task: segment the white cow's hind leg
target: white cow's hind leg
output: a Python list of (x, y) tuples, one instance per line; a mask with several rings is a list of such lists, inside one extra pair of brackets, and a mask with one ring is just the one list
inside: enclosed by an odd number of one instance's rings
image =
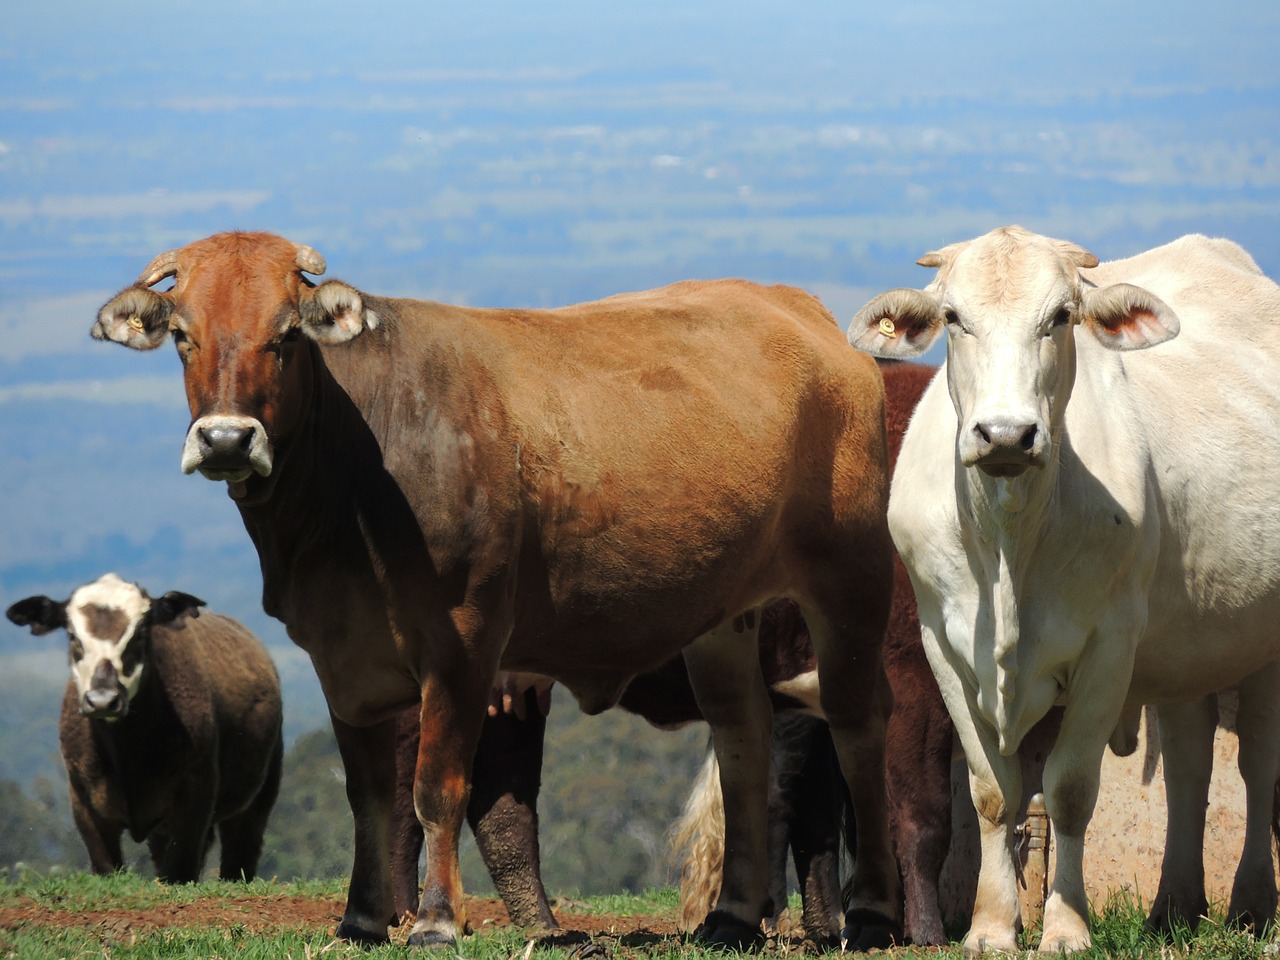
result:
[(1195, 925), (1207, 910), (1203, 858), (1206, 808), (1213, 762), (1213, 741), (1218, 719), (1216, 696), (1211, 695), (1193, 702), (1162, 704), (1157, 710), (1166, 788), (1167, 821), (1165, 850), (1159, 885), (1148, 920), (1148, 926), (1167, 936), (1180, 923)]
[(1233, 886), (1228, 915), (1231, 921), (1254, 927), (1259, 933), (1263, 926), (1274, 923), (1277, 904), (1276, 880), (1271, 851), (1272, 815), (1280, 769), (1280, 662), (1274, 662), (1244, 679), (1239, 686), (1239, 710), (1237, 716), (1237, 729), (1239, 733), (1239, 768), (1246, 787), (1247, 818), (1245, 843)]

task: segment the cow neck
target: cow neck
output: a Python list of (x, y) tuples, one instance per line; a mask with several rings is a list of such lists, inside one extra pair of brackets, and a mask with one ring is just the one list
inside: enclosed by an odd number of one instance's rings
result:
[[(252, 477), (246, 482), (243, 496), (232, 495), (258, 551), (263, 578), (263, 608), (272, 616), (281, 616), (288, 582), (300, 559), (311, 550), (332, 548), (340, 527), (356, 524), (361, 472), (381, 463), (381, 451), (361, 412), (328, 367), (323, 350), (313, 342), (306, 341), (308, 372), (300, 405), (302, 413), (291, 431), (274, 444), (273, 471), (267, 478)], [(357, 351), (357, 343), (334, 349)]]
[(100, 757), (104, 758), (108, 771), (116, 781), (124, 785), (122, 793), (126, 822), (135, 827), (133, 804), (135, 793), (130, 784), (145, 788), (148, 784), (141, 772), (155, 767), (157, 759), (172, 755), (176, 746), (164, 742), (183, 729), (163, 684), (158, 678), (163, 665), (158, 662), (154, 635), (136, 694), (130, 701), (128, 714), (118, 719), (88, 718), (90, 730)]
[(1026, 573), (1043, 537), (1045, 520), (1055, 498), (1059, 471), (1059, 443), (1054, 443), (1049, 460), (1044, 467), (1010, 479), (993, 478), (977, 469), (956, 465), (962, 519), (975, 543), (981, 544), (980, 557), (986, 582), (990, 585), (993, 629), (993, 654), (996, 671), (995, 721), (1001, 754), (1011, 755), (1039, 717), (1024, 716), (1019, 694), (1019, 650), (1023, 623), (1022, 607)]

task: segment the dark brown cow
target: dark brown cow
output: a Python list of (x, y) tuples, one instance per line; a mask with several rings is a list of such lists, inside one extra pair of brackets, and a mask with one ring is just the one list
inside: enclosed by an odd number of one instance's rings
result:
[[(861, 830), (849, 921), (866, 944), (899, 932), (899, 882), (891, 848), (883, 774), (888, 688), (879, 654), (891, 584), (881, 380), (872, 362), (848, 350), (830, 313), (802, 291), (737, 281), (693, 282), (551, 311), (483, 310), (371, 296), (337, 280), (314, 286), (302, 276), (325, 269), (316, 251), (268, 234), (222, 234), (163, 255), (100, 311), (93, 334), (137, 348), (155, 348), (172, 331), (182, 359), (192, 421), (183, 451), (183, 470), (225, 481), (261, 557), (265, 608), (311, 656), (334, 719), (356, 825), (355, 863), (340, 937), (384, 942), (394, 911), (387, 851), (396, 712), (423, 702), (414, 800), (426, 834), (427, 872), (411, 944), (453, 943), (462, 924), (457, 845), (489, 690), (499, 668), (554, 677), (591, 713), (613, 706), (631, 678), (682, 650), (722, 759), (730, 862), (720, 900), (704, 926), (709, 941), (735, 943), (758, 936), (759, 920), (771, 912), (764, 866), (769, 708), (747, 612), (774, 595), (797, 599), (813, 634), (831, 724)], [(176, 284), (164, 293), (149, 288), (170, 275)]]
[(262, 644), (238, 622), (213, 614), (197, 615), (203, 600), (175, 591), (153, 599), (137, 586), (110, 574), (77, 589), (65, 603), (34, 595), (10, 606), (7, 618), (39, 635), (62, 628), (69, 636), (72, 677), (63, 700), (60, 725), (61, 751), (67, 766), (73, 815), (96, 874), (122, 869), (121, 835), (126, 828), (136, 841), (146, 840), (160, 880), (173, 883), (198, 881), (216, 828), (221, 845), (220, 874), (224, 880), (253, 879), (257, 868), (264, 830), (279, 787), (283, 749), (281, 695), (276, 669)]
[[(913, 591), (906, 570), (895, 556), (894, 600), (885, 642), (885, 665), (895, 699), (889, 722), (887, 766), (893, 839), (904, 883), (906, 938), (921, 946), (946, 943), (938, 886), (951, 835), (951, 758), (953, 727), (923, 651)], [(764, 607), (758, 638), (760, 662), (775, 710), (774, 757), (775, 790), (771, 794), (771, 877), (775, 907), (783, 906), (777, 892), (785, 879), (785, 855), (790, 848), (803, 898), (805, 927), (816, 940), (828, 937), (839, 902), (831, 893), (837, 854), (839, 813), (831, 809), (832, 798), (845, 803), (828, 778), (829, 735), (802, 721), (784, 721), (780, 711), (802, 710), (815, 700), (811, 677), (816, 665), (808, 631), (795, 604), (781, 600)], [(488, 722), (477, 753), (469, 818), (488, 869), (514, 921), (529, 926), (555, 926), (539, 873), (536, 802), (540, 783), (545, 719), (529, 693), (525, 720), (506, 714)], [(681, 657), (633, 679), (618, 704), (658, 726), (675, 726), (702, 719)], [(911, 363), (880, 361), (885, 384), (887, 437), (892, 465), (911, 414), (936, 368)], [(392, 852), (398, 909), (415, 909), (422, 833), (409, 803), (397, 805)], [(704, 851), (685, 862), (685, 920), (696, 923), (713, 903), (721, 882), (722, 837), (711, 843), (720, 852), (708, 861)], [(406, 711), (398, 757), (402, 788), (397, 797), (407, 797), (418, 748), (417, 710)], [(722, 813), (703, 812), (702, 798), (691, 798), (690, 842), (721, 822)]]

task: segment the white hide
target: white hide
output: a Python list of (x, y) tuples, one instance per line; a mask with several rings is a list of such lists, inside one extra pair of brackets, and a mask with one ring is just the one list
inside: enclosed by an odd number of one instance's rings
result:
[[(948, 327), (948, 361), (927, 390), (906, 433), (893, 481), (889, 511), (892, 534), (914, 582), (926, 649), (970, 761), (975, 805), (988, 823), (970, 949), (1012, 949), (1017, 900), (1007, 840), (1019, 793), (1016, 751), (1025, 733), (1055, 702), (1066, 706), (1062, 731), (1046, 767), (1046, 787), (1060, 850), (1040, 949), (1078, 949), (1090, 943), (1083, 909), (1082, 842), (1096, 792), (1102, 750), (1126, 703), (1194, 700), (1257, 673), (1280, 655), (1280, 289), (1233, 243), (1196, 236), (1092, 269), (1065, 256), (1047, 267), (1043, 238), (1017, 231), (1031, 257), (986, 263), (971, 255), (997, 234), (942, 250), (938, 279), (924, 292), (959, 310)], [(1143, 350), (1081, 320), (1096, 290), (1122, 281), (1155, 295), (1176, 315), (1149, 339), (1175, 338)], [(970, 466), (973, 422), (1007, 413), (1050, 430), (1024, 472), (1001, 478)], [(1071, 323), (1055, 333), (1051, 323), (1062, 291), (1074, 284), (1079, 298)], [(1273, 715), (1259, 731), (1273, 784), (1279, 732)], [(851, 329), (850, 339), (875, 349), (873, 315), (866, 331)], [(1053, 399), (1055, 369), (1066, 387)]]
[[(131, 673), (126, 673), (123, 666), (123, 652), (150, 608), (150, 599), (134, 584), (124, 581), (113, 573), (108, 573), (91, 583), (78, 588), (71, 596), (66, 607), (68, 631), (79, 643), (83, 652), (80, 657), (71, 656), (71, 672), (81, 699), (90, 689), (93, 675), (101, 662), (106, 661), (112, 665), (130, 699), (135, 696), (142, 677), (143, 665), (140, 660)], [(85, 612), (89, 606), (118, 610), (126, 623), (120, 636), (100, 637), (92, 633)]]

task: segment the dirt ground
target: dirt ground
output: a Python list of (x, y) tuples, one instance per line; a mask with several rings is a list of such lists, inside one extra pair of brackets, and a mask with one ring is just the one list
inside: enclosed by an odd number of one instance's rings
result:
[[(75, 928), (93, 930), (107, 941), (132, 942), (137, 936), (167, 927), (219, 926), (238, 927), (253, 934), (281, 930), (333, 932), (340, 918), (345, 903), (340, 899), (309, 898), (283, 895), (276, 897), (209, 899), (145, 909), (112, 909), (81, 911), (58, 910), (36, 904), (0, 907), (0, 931), (24, 928)], [(553, 911), (564, 930), (561, 934), (539, 938), (545, 943), (570, 945), (598, 935), (657, 940), (678, 933), (674, 919), (648, 916), (590, 915), (571, 911), (562, 903)], [(465, 903), (466, 916), (473, 931), (483, 931), (486, 927), (511, 925), (505, 908), (499, 900), (467, 896)], [(393, 942), (405, 939), (410, 931), (407, 923), (392, 931)]]

